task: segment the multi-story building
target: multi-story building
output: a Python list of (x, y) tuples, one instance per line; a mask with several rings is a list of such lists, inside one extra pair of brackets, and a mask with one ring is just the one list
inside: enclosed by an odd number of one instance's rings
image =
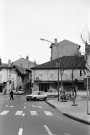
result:
[(9, 64), (4, 64), (3, 62), (0, 66), (0, 92), (2, 92), (6, 91), (6, 93), (9, 93), (9, 91), (12, 87), (14, 90), (21, 88), (24, 90), (26, 90), (26, 88), (28, 84), (30, 75), (31, 75), (31, 70), (25, 69), (25, 68), (14, 65), (11, 63), (10, 64), (10, 59), (8, 63)]
[(63, 41), (57, 43), (57, 39), (55, 39), (54, 43), (52, 43), (50, 47), (51, 49), (51, 60), (53, 60), (59, 57), (66, 56), (70, 56), (81, 55), (80, 50), (80, 48), (81, 46), (72, 42), (67, 40), (63, 40)]
[[(64, 89), (69, 90), (72, 88), (72, 82), (74, 82), (76, 78), (78, 81), (78, 89), (84, 89), (84, 79), (86, 71), (84, 56), (64, 56), (58, 59), (53, 60), (40, 65), (36, 66), (30, 69), (32, 69), (32, 79), (34, 87), (34, 89), (40, 90), (47, 91), (50, 89), (57, 89), (58, 83), (58, 70), (57, 63), (59, 60), (59, 85), (61, 85), (61, 78), (62, 80)], [(61, 77), (61, 72), (63, 72), (62, 76)]]
[(30, 69), (32, 67), (36, 66), (36, 63), (35, 62), (31, 62), (29, 59), (29, 56), (26, 56), (26, 60), (25, 58), (21, 58), (13, 62), (13, 65), (16, 65), (22, 67), (26, 69)]

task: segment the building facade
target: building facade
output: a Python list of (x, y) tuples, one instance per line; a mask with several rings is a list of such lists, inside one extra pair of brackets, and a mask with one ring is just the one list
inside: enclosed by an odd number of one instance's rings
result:
[(10, 64), (12, 65), (9, 64), (11, 63), (7, 64), (3, 64), (3, 62), (1, 66), (0, 64), (0, 92), (5, 93), (3, 92), (9, 93), (9, 90), (12, 89), (14, 90), (21, 89), (25, 90), (26, 88), (27, 83), (28, 85), (29, 78), (29, 74), (31, 74), (31, 70), (27, 70), (21, 67)]
[(79, 45), (67, 40), (64, 40), (60, 42), (57, 42), (57, 39), (55, 39), (54, 43), (52, 43), (50, 47), (51, 49), (51, 60), (53, 60), (59, 57), (66, 56), (73, 56), (77, 55), (77, 56), (81, 54), (80, 51), (80, 45)]
[[(79, 57), (81, 56), (64, 56), (62, 57), (48, 62), (37, 66), (32, 68), (32, 80), (34, 89), (43, 91), (47, 91), (51, 89), (57, 89), (58, 83), (58, 67), (59, 69), (59, 86), (61, 86), (61, 81), (62, 79), (64, 89), (69, 90), (72, 88), (72, 82), (74, 82), (77, 78), (78, 82), (78, 88), (80, 89), (84, 89), (84, 79), (86, 71), (85, 63), (84, 58), (83, 56)], [(57, 61), (59, 61), (60, 65), (61, 66), (57, 67)], [(63, 70), (63, 74), (61, 77), (61, 73)]]
[(21, 58), (13, 62), (13, 65), (16, 65), (22, 67), (26, 69), (29, 69), (37, 65), (35, 64), (37, 63), (29, 61), (29, 57), (27, 55), (25, 60), (25, 58)]

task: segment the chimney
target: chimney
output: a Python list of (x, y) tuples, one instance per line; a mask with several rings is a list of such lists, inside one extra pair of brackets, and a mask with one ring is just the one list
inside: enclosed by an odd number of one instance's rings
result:
[(27, 60), (29, 60), (29, 56), (27, 54), (26, 59)]
[(9, 58), (8, 63), (9, 68), (11, 65), (11, 60)]
[(54, 42), (56, 46), (57, 44), (57, 39), (55, 37)]

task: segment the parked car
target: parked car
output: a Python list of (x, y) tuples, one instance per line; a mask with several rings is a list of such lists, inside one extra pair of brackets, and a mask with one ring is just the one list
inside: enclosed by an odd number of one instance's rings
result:
[(32, 100), (36, 100), (34, 101), (39, 100), (46, 100), (47, 98), (47, 94), (44, 92), (40, 91), (36, 91), (35, 93), (35, 90), (32, 94), (28, 95), (26, 95), (26, 99), (27, 101)]
[(15, 94), (20, 95), (25, 94), (24, 90), (22, 89), (20, 89), (16, 91)]
[(57, 90), (53, 89), (50, 89), (46, 92), (48, 97), (58, 97), (58, 93)]

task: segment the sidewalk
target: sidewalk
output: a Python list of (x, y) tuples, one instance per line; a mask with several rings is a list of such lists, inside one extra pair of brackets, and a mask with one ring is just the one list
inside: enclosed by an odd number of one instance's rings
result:
[[(60, 101), (59, 102), (57, 98), (55, 99), (47, 99), (47, 101), (46, 102), (50, 105), (56, 109), (60, 112), (69, 117), (80, 122), (82, 122), (86, 124), (90, 125), (90, 113), (88, 116), (87, 111), (87, 99), (85, 98), (80, 97), (82, 96), (78, 96), (76, 100), (76, 106), (73, 106), (73, 102), (71, 101), (64, 102)], [(89, 101), (89, 114), (90, 112), (90, 99)]]

